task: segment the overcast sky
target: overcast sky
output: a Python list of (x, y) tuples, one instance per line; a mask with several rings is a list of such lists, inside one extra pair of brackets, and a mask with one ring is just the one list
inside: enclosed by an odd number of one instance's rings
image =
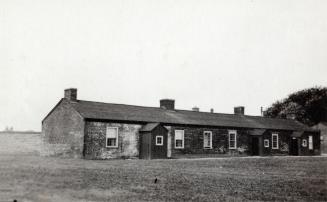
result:
[(162, 0), (158, 1), (146, 0), (89, 1), (73, 0), (52, 1), (44, 0), (36, 1), (32, 0), (26, 1), (0, 0), (0, 131), (8, 125), (20, 130), (30, 129), (41, 130), (41, 121), (62, 97), (65, 88), (74, 87), (78, 88), (78, 99), (149, 106), (159, 106), (159, 98), (171, 98), (176, 100), (176, 109), (190, 109), (197, 105), (201, 111), (209, 111), (212, 107), (216, 112), (233, 113), (233, 107), (239, 105), (245, 106), (245, 113), (251, 115), (260, 115), (260, 105), (265, 107), (295, 91), (305, 88), (327, 85), (327, 1), (296, 0), (292, 1), (279, 0), (220, 1)]

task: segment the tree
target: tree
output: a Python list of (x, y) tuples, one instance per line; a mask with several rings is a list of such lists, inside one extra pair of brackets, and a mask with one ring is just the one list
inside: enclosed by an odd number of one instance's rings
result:
[(312, 87), (314, 88), (305, 89), (291, 94), (286, 98), (280, 101), (273, 103), (266, 111), (264, 115), (267, 117), (280, 118), (291, 118), (299, 121), (305, 124), (310, 125), (314, 125), (322, 121), (327, 121), (327, 87)]

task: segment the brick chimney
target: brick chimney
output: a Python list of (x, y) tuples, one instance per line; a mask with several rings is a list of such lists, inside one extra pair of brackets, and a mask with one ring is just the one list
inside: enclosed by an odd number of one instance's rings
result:
[(234, 114), (240, 115), (244, 115), (245, 109), (245, 107), (243, 106), (236, 106), (238, 107), (234, 107)]
[(200, 111), (199, 107), (194, 106), (192, 109), (192, 111), (199, 112)]
[(68, 88), (70, 89), (65, 89), (64, 94), (64, 98), (65, 98), (70, 101), (77, 101), (77, 89), (75, 88)]
[(161, 99), (160, 102), (160, 108), (170, 110), (174, 110), (175, 108), (175, 100), (171, 99)]

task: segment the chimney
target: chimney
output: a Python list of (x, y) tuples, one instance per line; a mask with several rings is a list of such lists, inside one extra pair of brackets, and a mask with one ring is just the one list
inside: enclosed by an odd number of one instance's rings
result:
[(214, 113), (214, 109), (212, 107), (210, 110), (210, 113)]
[(192, 111), (199, 112), (200, 108), (199, 110), (199, 107), (194, 106), (192, 109)]
[(169, 110), (173, 110), (175, 109), (174, 104), (175, 106), (175, 100), (171, 99), (161, 99), (160, 102), (160, 108)]
[(267, 110), (263, 110), (265, 109), (262, 107), (261, 108), (261, 116), (265, 117), (267, 114)]
[(243, 106), (237, 106), (239, 107), (234, 107), (234, 114), (240, 115), (244, 115), (245, 107)]
[(77, 101), (77, 89), (75, 88), (68, 88), (70, 89), (65, 89), (64, 94), (64, 96), (67, 100), (72, 101)]

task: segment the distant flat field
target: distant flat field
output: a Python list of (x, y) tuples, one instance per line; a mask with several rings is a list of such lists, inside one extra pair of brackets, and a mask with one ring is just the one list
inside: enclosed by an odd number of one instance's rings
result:
[(286, 157), (199, 159), (153, 160), (109, 160), (109, 161), (49, 158), (24, 155), (0, 155), (0, 201), (11, 201), (15, 199), (19, 201), (108, 201), (242, 201), (246, 200), (273, 201), (327, 201), (327, 157)]
[(2, 132), (1, 130), (0, 135), (0, 154), (19, 154), (24, 155), (29, 154), (36, 155), (40, 153), (41, 143), (41, 134), (36, 132), (32, 133), (26, 132)]

